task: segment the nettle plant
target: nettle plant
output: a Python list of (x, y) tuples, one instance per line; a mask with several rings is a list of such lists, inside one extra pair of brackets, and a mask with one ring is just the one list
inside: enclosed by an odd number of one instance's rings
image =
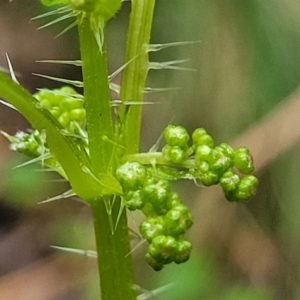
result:
[[(17, 83), (9, 60), (8, 62), (12, 79), (0, 72), (0, 96), (12, 107), (18, 110), (31, 124), (33, 129), (26, 132), (17, 132), (14, 136), (1, 132), (11, 143), (11, 148), (30, 157), (44, 166), (53, 169), (70, 183), (71, 189), (60, 197), (76, 195), (90, 205), (94, 222), (101, 292), (101, 300), (121, 299), (126, 300), (139, 298), (134, 284), (130, 248), (126, 211), (140, 210), (145, 216), (145, 220), (139, 225), (140, 234), (149, 245), (145, 259), (156, 272), (171, 262), (182, 263), (189, 260), (192, 244), (183, 237), (194, 221), (188, 207), (183, 204), (179, 195), (171, 189), (170, 181), (184, 179), (199, 181), (204, 186), (220, 184), (228, 201), (243, 201), (249, 199), (255, 192), (258, 181), (253, 173), (253, 162), (248, 149), (244, 147), (233, 150), (226, 142), (216, 145), (212, 137), (202, 128), (196, 129), (190, 136), (184, 127), (170, 124), (163, 130), (164, 146), (160, 152), (157, 147), (146, 153), (139, 153), (141, 114), (147, 74), (152, 67), (169, 67), (170, 63), (160, 64), (149, 62), (149, 52), (180, 44), (153, 45), (149, 43), (155, 0), (132, 0), (126, 50), (125, 64), (122, 68), (122, 78), (120, 87), (112, 82), (113, 76), (108, 76), (105, 37), (106, 23), (113, 17), (121, 7), (121, 0), (41, 0), (44, 4), (55, 8), (39, 18), (59, 14), (58, 18), (47, 25), (69, 18), (74, 17), (76, 21), (68, 27), (77, 26), (79, 36), (81, 59), (76, 61), (53, 61), (51, 62), (72, 64), (82, 67), (83, 82), (53, 78), (63, 82), (64, 86), (55, 90), (43, 89), (32, 95)], [(119, 99), (113, 101), (110, 97), (110, 88), (118, 93)], [(82, 86), (85, 93), (81, 94), (69, 85)]]

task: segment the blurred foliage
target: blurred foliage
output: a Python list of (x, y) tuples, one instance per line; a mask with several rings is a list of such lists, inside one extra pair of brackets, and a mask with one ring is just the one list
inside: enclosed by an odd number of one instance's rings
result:
[[(171, 121), (182, 124), (191, 130), (202, 125), (220, 142), (233, 139), (270, 112), (278, 103), (284, 101), (300, 84), (300, 3), (295, 0), (271, 0), (259, 1), (218, 0), (158, 1), (154, 22), (152, 42), (157, 43), (180, 41), (199, 41), (199, 43), (167, 49), (151, 55), (153, 61), (163, 61), (189, 58), (184, 66), (198, 70), (194, 72), (180, 71), (150, 71), (148, 86), (178, 88), (177, 90), (147, 95), (147, 100), (157, 102), (157, 105), (145, 106), (145, 118), (143, 122), (143, 150), (149, 149), (161, 134), (162, 128)], [(245, 274), (243, 267), (230, 260), (226, 246), (230, 239), (211, 243), (207, 250), (196, 248), (190, 262), (181, 266), (168, 266), (160, 274), (154, 273), (144, 265), (143, 249), (135, 255), (137, 280), (144, 287), (152, 285), (153, 289), (175, 281), (174, 286), (156, 299), (213, 299), (240, 300), (299, 299), (300, 260), (298, 256), (300, 248), (300, 235), (299, 172), (300, 164), (298, 144), (287, 152), (282, 154), (259, 174), (260, 184), (258, 195), (243, 207), (256, 223), (248, 224), (248, 228), (258, 228), (275, 246), (282, 260), (273, 274), (264, 274), (263, 281)], [(27, 76), (25, 82), (31, 90), (49, 84), (44, 80), (36, 79), (25, 72), (41, 67), (32, 63), (37, 59), (74, 59), (78, 53), (76, 49), (76, 34), (75, 29), (54, 41), (52, 37), (66, 27), (65, 23), (39, 32), (25, 30), (29, 18), (42, 12), (38, 4), (26, 0), (0, 4), (0, 14), (6, 14), (6, 28), (14, 28), (2, 43), (0, 57), (11, 48), (5, 45), (20, 45), (13, 33), (24, 29), (28, 43), (36, 44), (35, 38), (44, 34), (48, 35), (47, 44), (43, 44), (44, 49), (51, 45), (55, 45), (53, 52), (36, 51), (33, 47), (30, 53), (25, 53), (15, 47), (11, 58), (16, 70)], [(117, 18), (109, 25), (108, 38), (110, 70), (114, 70), (122, 64), (128, 13), (130, 4), (126, 1)], [(60, 231), (58, 226), (53, 231), (59, 232), (58, 241), (62, 242), (64, 236), (73, 245), (83, 246), (82, 241), (76, 242), (82, 236), (89, 240), (85, 221), (81, 227), (79, 221), (75, 227), (63, 224)], [(36, 72), (75, 79), (80, 78), (80, 70), (60, 67), (56, 70), (53, 66)], [(179, 188), (189, 204), (197, 199), (198, 190), (188, 183), (180, 184)], [(17, 180), (16, 187), (22, 182), (29, 186), (34, 180), (29, 173), (17, 175), (8, 174), (13, 185)], [(248, 221), (242, 215), (236, 230)], [(14, 19), (24, 17), (18, 21), (19, 28), (15, 28)], [(15, 191), (11, 197), (20, 198), (20, 192)], [(30, 22), (31, 29), (41, 23)], [(263, 243), (257, 254), (257, 259), (264, 248)], [(11, 130), (17, 127), (11, 118)], [(191, 240), (199, 242), (197, 236), (191, 236)], [(208, 236), (213, 228), (206, 229)], [(268, 277), (276, 278), (278, 273), (278, 282)], [(252, 261), (247, 262), (255, 264), (255, 256)], [(1, 65), (6, 66), (2, 58)], [(69, 236), (69, 229), (74, 232)], [(248, 239), (246, 234), (242, 239)], [(259, 241), (254, 238), (254, 244)]]

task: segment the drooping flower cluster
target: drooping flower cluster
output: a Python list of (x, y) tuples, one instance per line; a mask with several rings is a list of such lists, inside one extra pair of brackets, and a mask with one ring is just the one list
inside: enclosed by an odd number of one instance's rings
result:
[[(140, 231), (143, 237), (149, 242), (149, 246), (146, 258), (154, 270), (160, 270), (164, 265), (172, 262), (181, 263), (189, 259), (192, 244), (184, 239), (184, 235), (193, 223), (191, 214), (186, 206), (182, 204), (178, 194), (172, 191), (169, 181), (183, 178), (198, 179), (206, 186), (220, 184), (223, 189), (226, 199), (230, 201), (240, 201), (249, 199), (255, 192), (258, 181), (252, 173), (254, 169), (251, 155), (247, 147), (242, 147), (234, 150), (224, 142), (215, 147), (213, 138), (202, 128), (196, 129), (192, 135), (192, 145), (189, 146), (190, 137), (185, 128), (181, 126), (169, 125), (164, 129), (164, 138), (166, 142), (160, 155), (152, 156), (150, 152), (147, 163), (147, 153), (130, 156), (131, 161), (123, 164), (116, 170), (116, 176), (122, 186), (124, 203), (129, 210), (141, 210), (147, 218), (140, 224)], [(246, 174), (240, 177), (237, 172)]]
[(164, 265), (172, 262), (181, 263), (189, 259), (192, 244), (184, 239), (184, 234), (191, 226), (193, 222), (192, 217), (187, 207), (182, 204), (178, 194), (171, 191), (170, 183), (166, 180), (157, 177), (151, 168), (147, 168), (137, 162), (126, 162), (117, 169), (116, 175), (122, 186), (124, 193), (123, 197), (125, 202), (125, 206), (130, 210), (141, 210), (147, 218), (140, 226), (140, 231), (142, 235), (150, 244), (146, 257), (147, 260), (154, 270), (158, 270), (162, 269)]

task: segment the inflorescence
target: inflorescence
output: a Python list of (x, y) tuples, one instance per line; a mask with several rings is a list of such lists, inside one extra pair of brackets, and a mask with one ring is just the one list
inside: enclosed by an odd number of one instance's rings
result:
[[(220, 184), (228, 201), (245, 201), (255, 194), (258, 179), (252, 173), (254, 169), (252, 158), (249, 150), (245, 147), (241, 147), (235, 150), (225, 142), (216, 146), (212, 137), (202, 128), (198, 128), (190, 136), (185, 128), (181, 126), (169, 125), (164, 129), (163, 135), (166, 143), (161, 152), (154, 152), (135, 154), (124, 156), (116, 159), (120, 162), (114, 173), (122, 188), (122, 194), (118, 195), (122, 198), (125, 207), (130, 211), (141, 210), (146, 217), (139, 227), (140, 233), (149, 244), (146, 258), (150, 266), (155, 270), (161, 270), (164, 265), (172, 262), (181, 263), (189, 260), (192, 244), (184, 238), (185, 233), (193, 225), (193, 218), (187, 206), (183, 204), (178, 194), (172, 190), (170, 181), (184, 178), (198, 180), (205, 186)], [(52, 90), (41, 90), (34, 95), (41, 107), (49, 111), (61, 125), (65, 134), (77, 139), (79, 146), (88, 154), (88, 137), (85, 127), (85, 112), (82, 96), (70, 87), (64, 87), (60, 89)], [(47, 140), (46, 133), (35, 130), (29, 133), (19, 132), (13, 136), (4, 133), (11, 143), (11, 149), (22, 153), (30, 157), (39, 158), (43, 165), (50, 167), (65, 176), (64, 172), (47, 147)]]

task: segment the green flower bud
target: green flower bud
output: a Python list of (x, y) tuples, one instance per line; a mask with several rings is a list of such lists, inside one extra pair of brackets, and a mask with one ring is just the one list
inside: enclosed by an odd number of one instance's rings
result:
[(169, 235), (175, 236), (175, 237), (183, 234), (192, 226), (193, 222), (192, 216), (191, 215), (188, 209), (185, 205), (181, 204), (179, 204), (166, 213), (165, 218), (165, 220), (164, 218), (166, 228)]
[(235, 154), (234, 159), (234, 163), (237, 168), (241, 173), (246, 174), (251, 174), (249, 173), (253, 172), (254, 168), (252, 157), (248, 148), (244, 147), (243, 147), (236, 149), (234, 153)]
[(247, 200), (253, 196), (256, 192), (256, 188), (258, 184), (258, 180), (255, 176), (251, 175), (246, 175), (248, 176), (243, 177), (240, 182), (238, 188), (235, 193), (235, 197), (239, 200)]
[(208, 162), (206, 161), (201, 161), (195, 160), (196, 164), (198, 168), (199, 174), (203, 174), (209, 172), (210, 168), (210, 166)]
[(192, 137), (192, 139), (194, 147), (196, 148), (197, 146), (206, 145), (211, 148), (215, 147), (214, 146), (214, 142), (211, 136), (207, 134), (206, 130), (203, 128), (198, 128), (193, 132)]
[(70, 4), (77, 10), (83, 11), (88, 13), (92, 13), (97, 15), (103, 17), (104, 21), (106, 21), (113, 17), (120, 8), (121, 6), (121, 0), (69, 0)]
[(104, 21), (106, 21), (113, 17), (120, 8), (121, 6), (122, 1), (120, 0), (41, 0), (41, 3), (45, 5), (45, 6), (62, 5), (70, 5), (74, 8), (73, 9), (87, 13), (92, 13), (103, 18)]
[(159, 262), (155, 259), (148, 253), (146, 255), (146, 259), (148, 263), (155, 271), (159, 271), (163, 268), (164, 264), (165, 263)]
[(240, 180), (239, 176), (232, 171), (228, 171), (224, 173), (220, 179), (220, 184), (226, 193), (235, 191), (237, 189), (240, 182)]
[(58, 118), (59, 123), (65, 128), (67, 128), (69, 125), (71, 120), (70, 117), (70, 113), (68, 112), (63, 112)]
[(152, 204), (153, 208), (157, 214), (161, 215), (166, 213), (168, 209), (168, 202), (170, 195), (170, 185), (168, 181), (164, 180), (158, 180), (157, 182), (146, 184), (144, 188), (144, 197)]
[(179, 241), (177, 247), (177, 253), (174, 258), (174, 262), (178, 264), (181, 263), (186, 262), (190, 257), (190, 253), (192, 248), (192, 244), (189, 242), (185, 240), (181, 241)]
[(169, 195), (168, 204), (168, 208), (170, 209), (175, 207), (179, 205), (180, 203), (181, 205), (181, 200), (178, 194), (174, 192), (171, 192)]
[(11, 144), (11, 149), (20, 153), (24, 154), (29, 157), (38, 157), (42, 155), (43, 154), (49, 153), (49, 148), (48, 150), (47, 146), (42, 139), (41, 133), (37, 130), (36, 130), (31, 133), (18, 132), (15, 136), (4, 135), (10, 140)]
[(159, 262), (161, 262), (165, 264), (171, 263), (174, 259), (174, 257), (177, 253), (177, 248), (178, 244), (175, 238), (171, 236), (160, 235), (155, 237), (149, 247), (148, 252), (151, 256)]
[(205, 173), (199, 175), (199, 179), (200, 179), (203, 185), (208, 186), (214, 185), (218, 183), (219, 183), (220, 176), (219, 176), (218, 172), (213, 171), (209, 171)]
[(141, 223), (139, 228), (140, 232), (145, 239), (150, 243), (154, 237), (161, 235), (163, 235), (165, 230), (165, 226), (163, 217), (159, 216), (155, 217), (151, 217), (147, 219)]
[(232, 147), (226, 143), (222, 143), (214, 148), (216, 149), (214, 150), (217, 150), (224, 154), (226, 156), (232, 161), (234, 160), (234, 151)]
[(86, 114), (86, 113), (85, 109), (81, 108), (77, 108), (73, 109), (70, 113), (70, 119), (75, 121), (79, 123), (81, 126), (85, 120)]
[(166, 143), (170, 146), (177, 146), (181, 148), (185, 149), (187, 148), (187, 144), (189, 140), (189, 136), (185, 128), (181, 126), (169, 125), (164, 129), (164, 136)]
[(170, 162), (176, 164), (181, 164), (186, 158), (185, 151), (181, 148), (178, 146), (173, 146), (165, 145), (162, 150), (163, 158), (168, 162)]
[(144, 207), (145, 203), (142, 190), (132, 190), (130, 191), (124, 195), (125, 205), (129, 210), (133, 211), (139, 209), (137, 210), (141, 210)]
[(207, 161), (209, 158), (210, 154), (212, 150), (213, 149), (206, 145), (199, 145), (201, 146), (197, 146), (195, 153), (195, 160), (196, 164), (200, 165), (203, 161)]
[(212, 171), (215, 171), (219, 173), (220, 174), (222, 174), (231, 167), (233, 166), (233, 160), (232, 160), (219, 150), (221, 149), (219, 148), (215, 148), (214, 150), (213, 148), (209, 155), (208, 162)]
[(127, 162), (116, 169), (116, 176), (125, 191), (132, 190), (130, 189), (136, 190), (141, 188), (146, 180), (147, 174), (146, 169), (144, 166), (137, 162)]

